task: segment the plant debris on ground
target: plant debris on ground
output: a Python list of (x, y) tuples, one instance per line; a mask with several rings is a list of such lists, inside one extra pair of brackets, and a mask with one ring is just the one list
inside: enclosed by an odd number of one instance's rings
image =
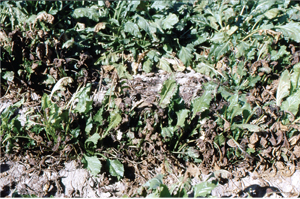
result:
[[(291, 177), (300, 166), (300, 128), (299, 124), (300, 84), (300, 33), (300, 7), (298, 1), (280, 0), (233, 0), (137, 1), (5, 1), (0, 3), (1, 84), (0, 128), (1, 162), (12, 160), (22, 162), (40, 174), (44, 169), (60, 170), (67, 161), (77, 160), (95, 176), (103, 175), (103, 185), (119, 181), (127, 183), (124, 195), (130, 197), (186, 197), (191, 195), (205, 197), (226, 178), (242, 178), (252, 171), (261, 177), (279, 174), (285, 177)], [(212, 173), (216, 179), (191, 185), (191, 178)], [(47, 190), (38, 194), (31, 190), (21, 194), (28, 196), (50, 196)], [(174, 176), (175, 183), (163, 183), (168, 176)], [(53, 181), (53, 185), (59, 190), (59, 182)], [(8, 194), (2, 187), (1, 195)]]

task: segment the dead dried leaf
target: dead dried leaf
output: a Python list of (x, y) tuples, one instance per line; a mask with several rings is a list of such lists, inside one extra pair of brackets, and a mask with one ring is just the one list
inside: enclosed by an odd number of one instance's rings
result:
[(106, 73), (112, 71), (115, 67), (112, 65), (106, 65), (102, 66), (102, 67)]
[(232, 177), (232, 173), (229, 172), (229, 171), (222, 169), (218, 169), (220, 170), (214, 171), (214, 173), (215, 177), (225, 179), (231, 179)]
[(277, 137), (277, 144), (278, 144), (282, 142), (284, 138), (282, 137), (284, 136), (282, 131), (280, 130), (279, 129), (276, 133)]
[(236, 143), (231, 139), (227, 141), (227, 143), (230, 147), (234, 148), (237, 147)]
[(276, 146), (277, 143), (275, 138), (274, 138), (273, 134), (271, 134), (271, 138), (269, 138), (269, 140), (273, 146)]
[(272, 152), (272, 147), (270, 146), (266, 149), (262, 150), (261, 155), (265, 157), (269, 158), (273, 157), (269, 154)]
[(299, 158), (300, 156), (300, 146), (295, 146), (294, 149), (293, 153), (294, 153), (297, 158)]
[(281, 122), (280, 124), (280, 130), (284, 131), (288, 131), (289, 128), (285, 125), (284, 126)]
[(255, 149), (255, 145), (253, 144), (248, 144), (248, 147), (252, 149)]
[(199, 177), (201, 173), (199, 168), (196, 167), (198, 166), (194, 165), (196, 164), (190, 163), (186, 171), (185, 176), (184, 178), (187, 179), (185, 178), (190, 177), (199, 178)]
[(253, 133), (250, 137), (250, 144), (254, 145), (259, 139), (258, 135), (256, 134), (258, 133)]
[(268, 142), (266, 139), (267, 138), (261, 137), (260, 142), (260, 143), (264, 149), (265, 147), (266, 149)]
[(224, 130), (226, 131), (230, 129), (230, 124), (227, 120), (223, 120), (225, 121), (224, 126)]
[(39, 64), (37, 63), (33, 63), (31, 67), (33, 71), (34, 70), (38, 67)]
[(275, 163), (277, 169), (280, 170), (284, 170), (285, 168), (285, 166), (283, 162), (279, 161)]
[(119, 107), (122, 102), (122, 98), (116, 98), (115, 101), (116, 106)]
[(296, 135), (298, 136), (294, 136), (289, 139), (289, 143), (292, 145), (298, 144), (297, 143), (300, 137), (300, 135)]
[(106, 28), (106, 23), (104, 22), (100, 22), (96, 24), (95, 28), (95, 32), (99, 32), (101, 30)]
[(43, 13), (40, 13), (37, 17), (35, 21), (40, 20), (38, 21), (43, 21), (48, 23), (53, 24), (54, 18), (54, 16), (45, 12), (41, 12)]
[(139, 63), (138, 62), (134, 62), (131, 64), (132, 70), (134, 73), (135, 74), (137, 74), (138, 66), (139, 68)]

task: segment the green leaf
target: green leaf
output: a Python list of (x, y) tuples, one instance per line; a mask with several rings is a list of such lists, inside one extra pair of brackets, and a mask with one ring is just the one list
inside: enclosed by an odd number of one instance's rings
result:
[(170, 191), (169, 190), (167, 186), (168, 185), (163, 184), (161, 185), (160, 186), (160, 190), (161, 188), (160, 192), (159, 197), (171, 197)]
[(178, 18), (175, 14), (171, 13), (169, 13), (169, 14), (162, 22), (163, 26), (161, 27), (166, 30), (167, 29), (172, 29), (175, 24), (178, 23), (179, 19)]
[(194, 158), (198, 158), (200, 156), (199, 151), (193, 148), (194, 147), (189, 147), (187, 151), (187, 155), (190, 157)]
[(86, 87), (82, 88), (79, 92), (80, 93), (78, 97), (78, 102), (76, 106), (75, 111), (78, 111), (79, 113), (83, 113), (85, 114), (92, 110), (92, 105), (93, 101), (90, 96), (91, 84), (89, 83)]
[(102, 125), (104, 120), (103, 118), (104, 106), (102, 106), (97, 112), (94, 116), (93, 119), (93, 121), (98, 123), (98, 124)]
[(235, 127), (243, 129), (247, 129), (251, 132), (259, 132), (263, 130), (262, 128), (257, 125), (251, 124), (234, 124), (230, 127), (234, 128)]
[(188, 198), (187, 189), (184, 187), (183, 187), (179, 190), (178, 190), (177, 194), (174, 196), (172, 197), (181, 198)]
[(93, 127), (92, 116), (90, 116), (86, 122), (85, 133), (86, 131), (87, 135), (89, 135), (91, 130)]
[(285, 70), (281, 75), (279, 82), (278, 89), (277, 87), (276, 100), (276, 105), (279, 106), (281, 105), (281, 101), (290, 94), (290, 75), (288, 71), (289, 70)]
[(96, 176), (99, 172), (100, 173), (102, 165), (98, 158), (95, 156), (90, 156), (92, 157), (86, 156), (84, 153), (84, 157), (87, 162), (87, 168), (91, 171), (92, 175)]
[(225, 43), (223, 44), (216, 44), (212, 45), (211, 50), (209, 57), (210, 57), (214, 56), (214, 60), (219, 60), (221, 56), (225, 54), (229, 51), (230, 47), (230, 40)]
[(121, 115), (117, 112), (117, 110), (112, 111), (114, 112), (110, 112), (110, 118), (108, 127), (106, 131), (102, 137), (103, 138), (108, 134), (110, 130), (118, 126), (122, 120), (122, 119)]
[(219, 27), (218, 23), (217, 25), (217, 20), (212, 16), (208, 16), (207, 19), (209, 20), (210, 24), (209, 24), (211, 28), (215, 29), (217, 31)]
[(14, 77), (14, 72), (12, 71), (6, 71), (4, 77), (3, 75), (3, 79), (7, 80), (8, 81), (13, 81)]
[(215, 76), (219, 75), (223, 77), (224, 78), (223, 74), (216, 70), (213, 65), (202, 62), (198, 64), (195, 69), (196, 71), (204, 75), (210, 76), (212, 78)]
[(240, 115), (246, 112), (243, 111), (248, 111), (249, 114), (251, 111), (251, 107), (249, 103), (247, 103), (246, 95), (244, 94), (243, 93), (240, 97), (237, 92), (235, 94), (231, 96), (228, 100), (230, 103), (227, 110), (228, 113), (226, 117), (231, 119), (231, 122), (235, 116)]
[(171, 126), (167, 127), (163, 127), (161, 133), (161, 135), (165, 138), (169, 138), (173, 137), (175, 128)]
[(261, 15), (261, 13), (264, 13), (272, 7), (276, 2), (277, 1), (271, 0), (260, 0), (255, 9), (251, 11), (251, 14), (254, 16)]
[(44, 92), (44, 96), (43, 94), (41, 105), (43, 110), (45, 110), (45, 109), (50, 107), (52, 103), (49, 96), (45, 93)]
[(101, 138), (99, 134), (97, 133), (94, 134), (88, 138), (85, 142), (85, 143), (89, 142), (93, 142), (94, 144), (94, 146), (96, 146), (98, 142), (99, 139)]
[(137, 15), (136, 17), (137, 21), (137, 25), (143, 30), (151, 37), (152, 37), (153, 41), (151, 42), (157, 42), (158, 40), (155, 34), (156, 32), (156, 28), (150, 25), (149, 21), (144, 18), (141, 16)]
[(193, 119), (196, 115), (196, 114), (200, 112), (200, 113), (204, 111), (210, 107), (210, 103), (212, 99), (212, 95), (211, 97), (212, 92), (206, 90), (203, 94), (202, 96), (197, 98), (192, 101), (192, 109), (193, 115), (191, 119)]
[(25, 100), (24, 96), (21, 100), (12, 105), (12, 107), (16, 107), (19, 108), (24, 104)]
[(289, 111), (293, 113), (295, 116), (298, 113), (300, 101), (300, 90), (298, 89), (296, 93), (293, 94), (286, 98), (286, 100), (282, 102), (281, 109), (282, 110)]
[(297, 90), (295, 89), (298, 89), (300, 81), (300, 63), (298, 63), (294, 65), (293, 69), (294, 71), (291, 76), (291, 93), (295, 91)]
[(289, 38), (299, 43), (300, 43), (300, 33), (299, 35), (300, 29), (300, 23), (298, 22), (290, 22), (286, 24), (281, 26), (275, 26), (276, 30), (277, 31), (282, 32), (285, 37), (283, 38)]
[(242, 57), (240, 56), (245, 56), (247, 51), (250, 49), (251, 45), (244, 41), (241, 41), (236, 47), (236, 53), (235, 57), (238, 58)]
[(186, 118), (187, 118), (190, 111), (187, 109), (181, 109), (183, 110), (178, 110), (180, 111), (176, 112), (177, 118), (177, 122), (176, 126), (184, 127), (184, 125)]
[(215, 141), (217, 145), (220, 146), (221, 146), (225, 144), (225, 140), (226, 140), (224, 135), (223, 134), (223, 133), (216, 135), (214, 139), (214, 143)]
[(124, 175), (124, 165), (118, 160), (111, 160), (107, 159), (107, 163), (109, 168), (109, 171), (112, 176), (119, 177), (123, 177)]
[(139, 29), (138, 25), (137, 25), (134, 23), (128, 21), (128, 23), (127, 21), (124, 25), (124, 31), (127, 32), (131, 33), (132, 35), (136, 37), (141, 38), (142, 36)]
[(152, 5), (151, 4), (151, 8), (154, 8), (156, 10), (162, 10), (166, 8), (170, 3), (169, 1), (154, 1)]
[(53, 75), (47, 74), (47, 76), (46, 80), (43, 81), (44, 84), (49, 85), (55, 84), (55, 79), (51, 76)]
[(206, 197), (211, 194), (211, 192), (217, 185), (215, 183), (209, 182), (203, 182), (194, 186), (194, 195), (195, 199), (197, 197)]
[[(148, 73), (152, 71), (152, 66), (153, 64), (150, 59), (147, 59), (147, 60), (143, 62), (143, 71), (147, 73)], [(166, 69), (161, 68), (164, 70)]]
[(178, 89), (178, 86), (175, 80), (173, 79), (167, 79), (163, 84), (162, 91), (161, 89), (160, 95), (161, 97), (159, 105), (163, 108), (166, 108), (170, 102), (171, 98), (175, 95)]
[(186, 66), (190, 65), (191, 61), (194, 56), (192, 53), (194, 48), (192, 44), (189, 44), (185, 47), (182, 46), (179, 52), (178, 58), (179, 56), (179, 58), (184, 64)]
[(264, 13), (264, 14), (268, 19), (272, 19), (275, 18), (278, 14), (280, 10), (278, 8), (275, 8), (271, 9)]
[(149, 187), (149, 189), (157, 189), (162, 183), (163, 185), (163, 176), (162, 174), (158, 174), (157, 176), (153, 178), (146, 182), (143, 186), (145, 187)]
[(172, 73), (172, 68), (171, 70), (170, 64), (167, 60), (162, 57), (159, 61), (158, 65), (158, 69), (159, 68), (167, 72)]
[(116, 68), (119, 78), (121, 78), (132, 79), (132, 77), (129, 73), (126, 66), (123, 64), (119, 64), (113, 63), (112, 65)]
[(210, 40), (211, 42), (216, 43), (220, 43), (224, 42), (225, 34), (224, 32), (216, 32), (212, 38)]
[(279, 51), (272, 50), (271, 53), (271, 60), (274, 60), (275, 61), (285, 56), (285, 57), (290, 56), (290, 53), (285, 49), (288, 47), (284, 46), (280, 46), (280, 47)]
[(73, 13), (72, 16), (73, 17), (76, 19), (78, 18), (82, 18), (85, 17), (97, 22), (98, 22), (100, 18), (100, 14), (99, 13), (96, 9), (92, 8), (85, 7), (87, 8), (76, 8)]

